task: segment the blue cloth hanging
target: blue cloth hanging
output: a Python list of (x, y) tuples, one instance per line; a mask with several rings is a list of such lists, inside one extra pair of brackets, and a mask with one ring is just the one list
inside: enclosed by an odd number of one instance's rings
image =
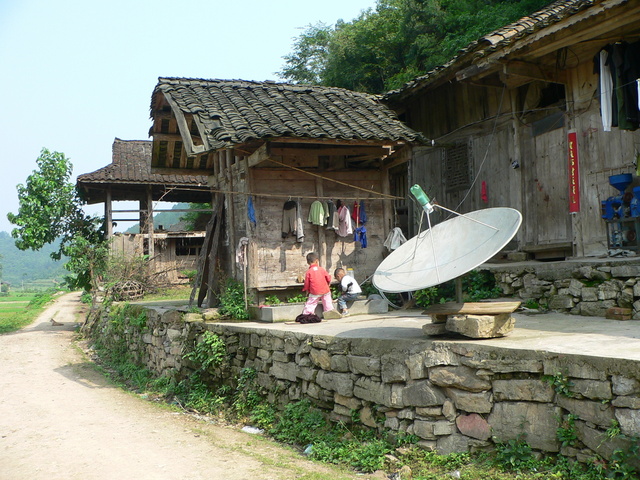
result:
[(364, 225), (367, 221), (367, 216), (366, 214), (364, 201), (361, 201), (359, 205), (359, 223)]
[(257, 223), (255, 215), (255, 211), (252, 199), (252, 196), (248, 196), (247, 209), (248, 217), (250, 221), (253, 225), (254, 227), (258, 224)]
[(361, 248), (365, 248), (367, 247), (367, 243), (366, 228), (363, 226), (356, 228), (354, 232), (354, 240), (361, 243)]

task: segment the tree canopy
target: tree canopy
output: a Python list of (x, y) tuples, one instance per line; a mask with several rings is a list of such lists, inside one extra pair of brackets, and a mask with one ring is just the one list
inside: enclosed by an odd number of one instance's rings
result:
[(38, 169), (33, 171), (24, 184), (17, 185), (19, 204), (18, 214), (9, 213), (7, 217), (11, 223), (17, 226), (11, 233), (19, 250), (41, 250), (45, 245), (60, 241), (58, 250), (51, 253), (51, 257), (58, 260), (64, 255), (70, 258), (65, 267), (77, 276), (66, 280), (74, 287), (90, 288), (91, 270), (95, 268), (95, 263), (101, 261), (107, 251), (103, 244), (102, 226), (99, 218), (86, 215), (82, 209), (83, 202), (74, 184), (70, 182), (72, 171), (72, 163), (61, 153), (43, 149), (36, 161)]
[(285, 64), (279, 74), (283, 79), (296, 83), (308, 83), (339, 87), (372, 93), (381, 93), (398, 87), (410, 80), (448, 62), (462, 48), (490, 32), (517, 20), (547, 5), (550, 0), (378, 0), (376, 7), (362, 12), (359, 17), (350, 22), (338, 21), (333, 27), (322, 23), (307, 26), (306, 30), (295, 40), (292, 53), (284, 57)]

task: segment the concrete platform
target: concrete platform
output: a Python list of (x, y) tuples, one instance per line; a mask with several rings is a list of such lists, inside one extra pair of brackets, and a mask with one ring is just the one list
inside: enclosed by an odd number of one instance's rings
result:
[(472, 339), (453, 334), (435, 337), (428, 337), (422, 333), (422, 324), (431, 323), (430, 317), (417, 311), (394, 311), (384, 314), (351, 316), (333, 320), (324, 320), (318, 324), (292, 325), (281, 323), (243, 322), (242, 327), (260, 329), (276, 329), (297, 332), (303, 331), (317, 335), (345, 338), (360, 338), (406, 340), (429, 340), (467, 345), (479, 345), (510, 349), (633, 360), (640, 361), (640, 321), (631, 321), (610, 320), (598, 317), (588, 317), (555, 313), (550, 313), (530, 315), (516, 312), (512, 315), (516, 318), (515, 330), (506, 337), (489, 339)]

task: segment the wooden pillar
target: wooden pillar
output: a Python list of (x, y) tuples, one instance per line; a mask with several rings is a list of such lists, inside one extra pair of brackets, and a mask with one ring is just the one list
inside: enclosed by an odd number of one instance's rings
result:
[(153, 204), (152, 187), (148, 185), (147, 190), (147, 219), (146, 228), (148, 236), (148, 244), (149, 258), (153, 259), (155, 253), (154, 250), (154, 235), (153, 212)]
[[(326, 245), (325, 226), (317, 226), (318, 238), (318, 252), (320, 264), (326, 268), (328, 268), (328, 260), (326, 257)], [(316, 196), (319, 198), (323, 197), (324, 193), (323, 188), (323, 183), (322, 178), (316, 177), (315, 181), (316, 185)]]
[(105, 207), (105, 231), (106, 239), (111, 239), (113, 235), (113, 220), (112, 199), (112, 195), (111, 188), (107, 188), (106, 192)]
[[(393, 213), (392, 204), (393, 200), (386, 199), (382, 201), (383, 213), (383, 233), (382, 237), (386, 239), (389, 233), (394, 226), (393, 223)], [(388, 168), (382, 168), (381, 171), (381, 190), (384, 195), (390, 195), (390, 181), (389, 177), (390, 173)]]
[[(236, 228), (235, 210), (234, 205), (235, 195), (231, 193), (226, 197), (228, 207), (227, 212), (227, 226), (229, 237), (230, 247), (229, 245), (231, 272), (233, 277), (236, 278), (237, 269), (235, 259), (237, 243), (235, 232)], [(227, 148), (225, 162), (226, 160), (227, 183), (229, 191), (233, 193), (234, 189), (233, 172), (231, 167), (233, 156), (233, 150)]]

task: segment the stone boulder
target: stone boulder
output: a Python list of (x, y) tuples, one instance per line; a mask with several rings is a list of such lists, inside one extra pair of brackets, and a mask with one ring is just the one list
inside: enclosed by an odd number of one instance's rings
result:
[(502, 337), (513, 331), (515, 324), (515, 319), (509, 314), (500, 314), (498, 315), (450, 315), (447, 320), (446, 327), (447, 331), (455, 332), (471, 338), (491, 338)]

